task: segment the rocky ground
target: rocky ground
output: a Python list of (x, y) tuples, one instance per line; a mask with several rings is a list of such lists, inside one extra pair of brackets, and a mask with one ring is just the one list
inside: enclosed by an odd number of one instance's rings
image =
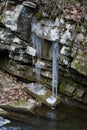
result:
[(23, 89), (24, 88), (26, 84), (20, 81), (17, 81), (17, 78), (1, 70), (0, 71), (0, 105), (2, 103), (6, 103), (12, 101), (22, 99), (20, 100), (25, 100), (23, 99), (27, 100), (31, 98), (31, 96), (26, 93)]

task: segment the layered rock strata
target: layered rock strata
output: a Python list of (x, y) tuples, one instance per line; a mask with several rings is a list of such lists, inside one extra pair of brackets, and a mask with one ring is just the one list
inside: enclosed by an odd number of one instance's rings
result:
[[(37, 80), (35, 76), (35, 64), (37, 61), (37, 48), (35, 44), (35, 40), (41, 43), (41, 57), (40, 61), (41, 71), (41, 84), (48, 88), (51, 88), (52, 84), (51, 85), (52, 75), (52, 42), (57, 42), (59, 45), (59, 92), (68, 96), (73, 99), (78, 101), (82, 103), (87, 103), (87, 88), (86, 90), (87, 82), (87, 57), (86, 59), (87, 51), (87, 18), (86, 14), (87, 8), (81, 3), (77, 2), (77, 4), (76, 5), (72, 4), (72, 7), (70, 4), (71, 9), (75, 11), (76, 13), (72, 14), (72, 13), (66, 5), (65, 7), (65, 11), (60, 9), (61, 5), (56, 4), (58, 10), (55, 9), (53, 3), (48, 1), (42, 1), (42, 3), (40, 3), (36, 1), (31, 1), (33, 2), (21, 0), (20, 1), (15, 3), (15, 1), (9, 1), (8, 3), (4, 3), (2, 0), (0, 3), (1, 6), (0, 11), (0, 63), (0, 67), (10, 73), (29, 81), (30, 82), (36, 82)], [(79, 10), (80, 6), (83, 11)], [(75, 18), (78, 13), (78, 17), (77, 19)], [(84, 14), (82, 17), (82, 12)]]

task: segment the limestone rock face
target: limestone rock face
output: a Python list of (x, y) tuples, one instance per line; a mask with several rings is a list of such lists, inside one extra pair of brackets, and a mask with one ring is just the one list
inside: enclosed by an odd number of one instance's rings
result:
[(7, 27), (14, 31), (17, 31), (17, 20), (19, 16), (21, 11), (22, 11), (23, 7), (22, 5), (18, 5), (20, 6), (16, 6), (15, 9), (11, 10), (6, 10), (3, 15), (5, 16), (1, 16), (4, 18), (2, 18), (2, 22), (5, 26), (6, 24), (6, 28)]
[[(55, 20), (51, 19), (46, 19), (44, 18), (42, 19), (38, 22), (36, 18), (34, 17), (32, 21), (32, 32), (35, 32), (37, 36), (42, 37), (40, 38), (46, 39), (50, 41), (55, 41), (60, 40), (60, 43), (63, 44), (69, 44), (68, 41), (69, 39), (70, 41), (73, 37), (71, 33), (72, 32), (72, 34), (75, 28), (75, 26), (73, 23), (73, 25), (67, 22), (68, 23), (65, 23), (63, 18), (58, 18), (58, 16)], [(37, 31), (38, 30), (40, 31)], [(70, 31), (71, 29), (71, 32)]]
[(14, 6), (8, 5), (7, 8), (9, 9), (4, 9), (2, 14), (0, 18), (1, 19), (0, 22), (4, 24), (3, 25), (10, 29), (11, 30), (17, 33), (18, 36), (23, 39), (27, 41), (29, 41), (30, 28), (32, 27), (30, 27), (31, 23), (31, 19), (33, 12), (32, 14), (31, 9), (28, 8), (28, 10), (25, 6), (18, 4), (20, 5)]

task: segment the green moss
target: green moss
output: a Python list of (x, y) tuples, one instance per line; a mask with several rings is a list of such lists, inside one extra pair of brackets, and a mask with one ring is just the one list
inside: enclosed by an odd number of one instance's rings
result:
[(59, 87), (59, 91), (62, 92), (66, 91), (65, 90), (65, 86), (62, 82)]
[(39, 10), (36, 14), (36, 16), (37, 20), (41, 20), (42, 18), (42, 10)]
[(79, 67), (79, 63), (78, 62), (74, 64), (75, 68), (78, 69)]
[(79, 49), (79, 50), (76, 57), (75, 58), (71, 65), (71, 67), (75, 69), (80, 73), (87, 76), (87, 60), (86, 49), (82, 50)]
[(78, 33), (82, 32), (81, 31), (80, 25), (77, 24), (75, 28), (75, 32)]
[(79, 61), (75, 59), (74, 59), (71, 66), (77, 70), (78, 70), (79, 66)]
[(50, 18), (51, 18), (55, 20), (57, 16), (57, 13), (54, 9), (51, 13)]
[(62, 15), (58, 15), (59, 20), (62, 18), (64, 17)]
[(0, 17), (0, 22), (4, 23), (2, 22), (5, 21), (5, 16), (6, 18), (5, 11), (6, 11), (5, 9)]
[(85, 42), (83, 42), (82, 45), (85, 45), (83, 46), (87, 47), (87, 41)]
[(67, 42), (70, 44), (72, 43), (72, 40), (68, 38), (66, 41)]
[(87, 20), (83, 22), (82, 24), (87, 30)]

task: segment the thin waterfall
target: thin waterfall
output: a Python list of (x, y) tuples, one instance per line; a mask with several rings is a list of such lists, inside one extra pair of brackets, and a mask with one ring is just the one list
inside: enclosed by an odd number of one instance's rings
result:
[(56, 42), (52, 42), (52, 95), (53, 97), (57, 97), (57, 91), (58, 87), (57, 89), (58, 85), (58, 43)]

